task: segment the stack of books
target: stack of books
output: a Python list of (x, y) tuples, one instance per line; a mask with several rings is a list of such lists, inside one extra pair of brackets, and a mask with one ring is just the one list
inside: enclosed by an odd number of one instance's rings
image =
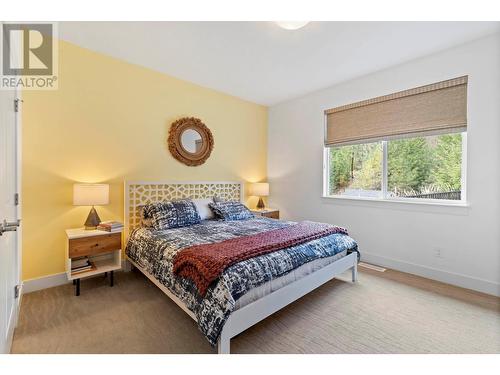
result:
[(98, 231), (99, 230), (110, 232), (121, 232), (123, 229), (123, 224), (119, 222), (115, 221), (104, 221), (106, 222), (101, 222), (97, 227)]
[(71, 273), (74, 274), (80, 273), (86, 271), (91, 270), (93, 266), (88, 257), (81, 257), (77, 258), (73, 258), (71, 261)]

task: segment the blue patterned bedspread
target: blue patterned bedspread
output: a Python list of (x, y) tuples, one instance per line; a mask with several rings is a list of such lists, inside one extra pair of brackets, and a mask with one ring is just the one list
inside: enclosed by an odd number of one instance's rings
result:
[(196, 316), (199, 328), (211, 344), (215, 345), (226, 321), (233, 310), (238, 299), (250, 290), (272, 279), (282, 276), (306, 263), (317, 259), (329, 257), (344, 252), (357, 250), (357, 243), (350, 237), (343, 234), (334, 234), (296, 246), (246, 260), (233, 265), (224, 271), (219, 280), (210, 287), (205, 297), (199, 296), (195, 285), (188, 280), (175, 276), (172, 271), (174, 255), (181, 250), (194, 245), (218, 242), (237, 237), (254, 234), (285, 227), (295, 223), (259, 217), (255, 217), (247, 220), (228, 221), (207, 220), (193, 226), (157, 231), (146, 228), (135, 229), (130, 234), (126, 249), (127, 256), (143, 267), (185, 303)]

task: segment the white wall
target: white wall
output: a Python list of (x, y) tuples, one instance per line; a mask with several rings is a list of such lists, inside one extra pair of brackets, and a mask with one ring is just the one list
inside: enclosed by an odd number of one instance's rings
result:
[[(295, 220), (309, 219), (333, 223), (347, 227), (350, 233), (357, 241), (365, 261), (416, 274), (492, 294), (500, 295), (500, 33), (492, 36), (379, 72), (358, 78), (312, 94), (271, 107), (269, 111), (268, 162), (268, 174), (271, 188), (270, 205), (280, 208), (283, 218)], [(446, 207), (404, 203), (356, 201), (322, 198), (323, 129), (325, 109), (456, 77), (469, 75), (468, 94), (467, 197), (470, 207)], [(440, 248), (444, 258), (435, 258), (434, 248)]]

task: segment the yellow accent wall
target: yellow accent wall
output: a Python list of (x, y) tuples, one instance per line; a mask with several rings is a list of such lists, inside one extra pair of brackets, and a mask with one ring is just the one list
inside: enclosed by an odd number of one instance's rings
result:
[[(90, 208), (72, 206), (72, 186), (74, 182), (101, 182), (110, 184), (110, 205), (96, 207), (102, 220), (123, 220), (123, 180), (227, 180), (255, 182), (266, 180), (267, 146), (267, 108), (138, 66), (61, 41), (59, 45), (59, 89), (54, 91), (24, 91), (22, 118), (23, 279), (26, 280), (64, 272), (65, 228), (82, 227)], [(174, 120), (186, 116), (200, 117), (212, 132), (216, 143), (211, 156), (203, 166), (187, 167), (177, 161), (169, 154), (166, 142), (169, 126)]]

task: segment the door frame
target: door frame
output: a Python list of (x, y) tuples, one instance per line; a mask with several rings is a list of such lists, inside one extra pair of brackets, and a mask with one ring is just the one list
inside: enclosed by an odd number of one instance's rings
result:
[[(19, 286), (18, 297), (15, 299), (13, 312), (8, 323), (8, 329), (6, 347), (8, 353), (10, 353), (15, 329), (18, 323), (22, 297), (23, 293), (22, 272), (22, 225), (20, 225), (15, 232), (9, 235), (16, 235), (16, 263), (17, 267), (15, 279), (15, 283)], [(21, 164), (22, 156), (22, 139), (21, 116), (22, 95), (20, 91), (16, 89), (14, 97), (18, 102), (18, 109), (15, 113), (15, 120), (16, 168), (16, 189), (18, 196), (18, 203), (16, 207), (16, 215), (17, 219), (21, 219), (21, 215), (22, 211), (21, 207), (22, 203), (21, 187), (22, 177), (22, 168)], [(13, 107), (16, 104), (12, 103)]]
[[(14, 101), (12, 105), (15, 110), (14, 116), (15, 116), (14, 124), (15, 128), (15, 148), (16, 146), (15, 158), (16, 168), (15, 166), (16, 192), (18, 195), (18, 203), (16, 207), (16, 219), (22, 219), (22, 209), (22, 129), (22, 91), (17, 88), (14, 91)], [(19, 285), (18, 296), (15, 300), (13, 312), (9, 319), (8, 326), (7, 340), (6, 345), (7, 353), (10, 353), (14, 332), (19, 320), (19, 313), (21, 304), (23, 284), (22, 281), (22, 223), (17, 229), (15, 233), (9, 235), (16, 235), (16, 262), (17, 268), (15, 271), (15, 285)], [(5, 23), (0, 21), (0, 28)], [(15, 103), (17, 100), (17, 106)]]
[(15, 112), (16, 144), (16, 191), (18, 195), (18, 203), (16, 207), (16, 215), (18, 220), (21, 220), (21, 224), (17, 229), (16, 233), (17, 249), (17, 258), (16, 283), (19, 287), (18, 296), (15, 302), (15, 310), (12, 325), (12, 336), (9, 336), (9, 346), (11, 348), (14, 331), (18, 324), (21, 302), (23, 294), (22, 267), (22, 233), (23, 229), (22, 220), (22, 196), (21, 192), (22, 184), (22, 122), (22, 91), (16, 89), (15, 94), (15, 100), (17, 100), (17, 111)]

